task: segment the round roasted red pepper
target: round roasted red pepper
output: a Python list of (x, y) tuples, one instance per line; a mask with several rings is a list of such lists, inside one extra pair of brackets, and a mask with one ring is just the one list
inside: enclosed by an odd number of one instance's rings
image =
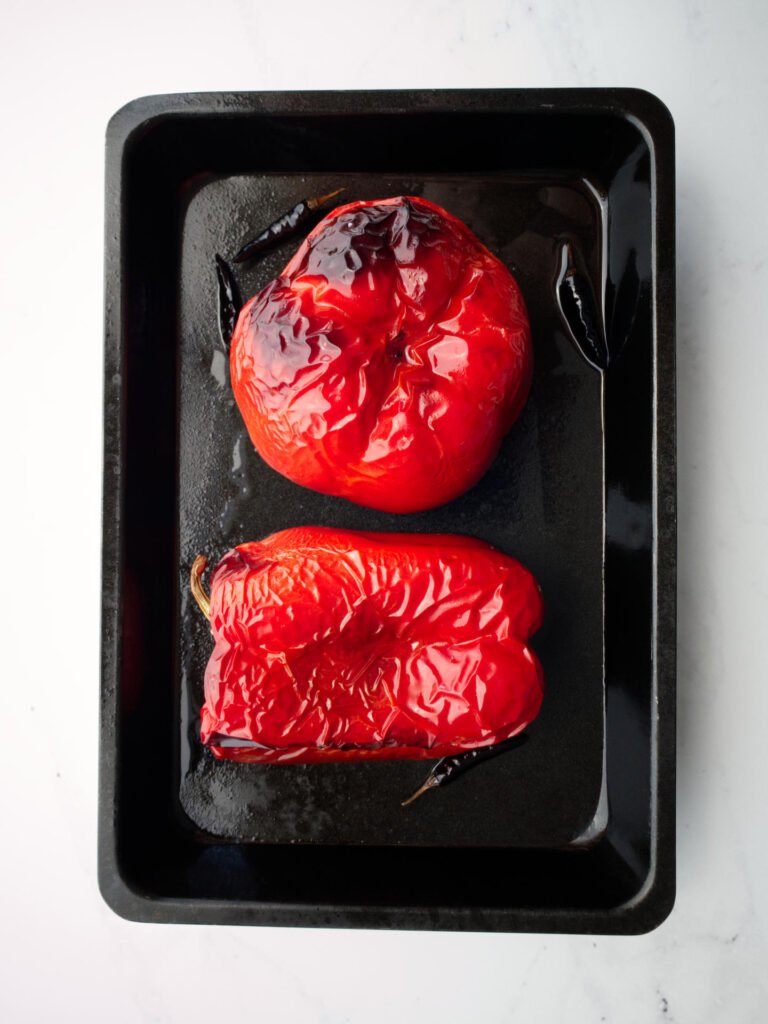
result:
[(199, 590), (200, 559), (193, 570), (193, 587), (210, 622), (216, 645), (206, 671), (201, 737), (217, 757), (247, 762), (319, 762), (405, 758), (434, 758), (497, 743), (521, 732), (539, 713), (543, 682), (541, 666), (527, 642), (541, 622), (542, 604), (536, 580), (522, 565), (482, 541), (462, 536), (419, 534), (377, 534), (307, 527), (285, 530), (259, 542), (240, 545), (225, 555), (212, 575), (210, 601)]
[(298, 484), (385, 511), (404, 513), (438, 506), (466, 491), (484, 474), (528, 395), (532, 370), (530, 329), (522, 295), (511, 273), (460, 221), (434, 203), (415, 197), (399, 197), (338, 206), (312, 231), (283, 271), (242, 309), (231, 344), (231, 375), (235, 397), (254, 445), (268, 464)]

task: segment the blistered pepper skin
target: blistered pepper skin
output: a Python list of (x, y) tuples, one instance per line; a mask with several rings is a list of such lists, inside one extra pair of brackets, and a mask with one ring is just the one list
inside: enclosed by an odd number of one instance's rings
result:
[(473, 486), (488, 468), (528, 396), (533, 368), (529, 322), (520, 288), (506, 267), (456, 217), (429, 201), (414, 197), (399, 197), (339, 206), (315, 227), (283, 271), (241, 310), (231, 346), (231, 376), (235, 398), (254, 446), (271, 467), (300, 485), (387, 512), (405, 513), (435, 507), (449, 501)]
[[(462, 536), (421, 534), (375, 534), (309, 527), (285, 530), (256, 543), (243, 544), (226, 554), (211, 576), (210, 623), (216, 645), (205, 674), (205, 700), (201, 714), (201, 739), (217, 757), (243, 762), (296, 763), (439, 757), (502, 741), (522, 731), (538, 714), (544, 688), (540, 663), (526, 641), (541, 623), (543, 601), (533, 576), (522, 565), (482, 541)], [(237, 737), (252, 745), (231, 745)]]

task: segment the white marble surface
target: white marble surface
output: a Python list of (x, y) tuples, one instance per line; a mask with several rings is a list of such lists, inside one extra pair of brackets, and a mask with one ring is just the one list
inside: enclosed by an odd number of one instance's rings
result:
[[(279, 3), (248, 0), (132, 0), (125, 2), (5, 0), (0, 12), (2, 401), (3, 501), (2, 671), (0, 1020), (154, 1022), (248, 1019), (283, 1022), (540, 1022), (756, 1022), (766, 1019), (766, 926), (768, 918), (765, 623), (768, 616), (765, 443), (768, 297), (766, 142), (768, 8), (763, 0), (649, 2), (388, 0), (379, 13), (363, 0)], [(103, 905), (95, 882), (102, 335), (102, 138), (109, 114), (137, 94), (191, 90), (449, 86), (632, 85), (655, 91), (674, 112), (678, 145), (680, 633), (679, 664), (679, 892), (673, 915), (653, 934), (636, 938), (335, 932), (147, 926), (125, 923)]]

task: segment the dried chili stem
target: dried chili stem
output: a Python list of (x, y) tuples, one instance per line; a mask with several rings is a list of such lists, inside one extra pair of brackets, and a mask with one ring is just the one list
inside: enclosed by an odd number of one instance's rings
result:
[(327, 204), (330, 200), (334, 198), (345, 190), (343, 187), (322, 196), (310, 198), (306, 200), (306, 205), (310, 210), (314, 211)]
[(438, 787), (439, 783), (436, 777), (430, 774), (427, 778), (415, 792), (405, 800), (401, 802), (401, 806), (403, 807), (407, 806), (413, 802), (429, 789)]
[(202, 576), (207, 566), (208, 562), (206, 555), (200, 554), (195, 559), (192, 565), (190, 575), (190, 587), (192, 595), (206, 619), (210, 621), (210, 598), (203, 587), (202, 580)]

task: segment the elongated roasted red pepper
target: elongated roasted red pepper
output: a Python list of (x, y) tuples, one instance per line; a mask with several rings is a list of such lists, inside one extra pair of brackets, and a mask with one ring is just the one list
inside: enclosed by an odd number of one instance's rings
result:
[(482, 477), (527, 398), (532, 374), (531, 334), (523, 298), (515, 279), (461, 221), (430, 201), (413, 196), (347, 204), (332, 210), (309, 235), (283, 271), (242, 309), (231, 344), (231, 376), (235, 398), (255, 447), (270, 466), (301, 485), (375, 508), (400, 513), (436, 507), (464, 492)]
[(540, 664), (526, 641), (541, 623), (542, 607), (539, 588), (527, 568), (482, 541), (462, 536), (421, 534), (377, 534), (308, 527), (285, 530), (256, 543), (243, 544), (226, 554), (212, 574), (210, 606), (199, 588), (204, 558), (193, 566), (193, 590), (209, 618), (216, 645), (206, 671), (201, 737), (217, 757), (249, 762), (320, 762), (404, 758), (433, 758), (499, 742), (520, 732), (535, 718), (541, 704), (543, 679)]

